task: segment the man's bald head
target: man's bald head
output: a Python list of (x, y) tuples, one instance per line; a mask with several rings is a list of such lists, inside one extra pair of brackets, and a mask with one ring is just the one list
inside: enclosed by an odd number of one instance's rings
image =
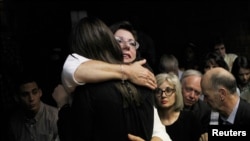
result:
[(229, 71), (225, 69), (220, 67), (216, 67), (208, 71), (204, 74), (202, 79), (201, 82), (201, 86), (204, 87), (209, 88), (216, 89), (219, 87), (217, 86), (222, 86), (229, 90), (231, 93), (235, 93), (236, 91), (236, 87), (237, 87), (235, 78)]

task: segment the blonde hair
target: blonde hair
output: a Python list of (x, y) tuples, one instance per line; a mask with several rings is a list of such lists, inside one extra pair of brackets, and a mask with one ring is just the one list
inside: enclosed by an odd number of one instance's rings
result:
[[(181, 84), (179, 78), (172, 72), (168, 73), (161, 73), (157, 75), (156, 76), (157, 86), (159, 86), (165, 82), (167, 81), (169, 84), (173, 85), (175, 89), (175, 94), (176, 92), (175, 96), (176, 100), (174, 104), (174, 107), (175, 111), (179, 111), (183, 109), (184, 105), (183, 100)], [(155, 105), (157, 106), (158, 109), (159, 107), (159, 105)]]

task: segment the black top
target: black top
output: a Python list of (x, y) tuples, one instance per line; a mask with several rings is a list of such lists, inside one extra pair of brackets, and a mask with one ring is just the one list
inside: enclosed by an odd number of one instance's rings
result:
[(202, 133), (202, 127), (199, 121), (195, 115), (192, 112), (188, 111), (181, 111), (178, 119), (171, 125), (165, 126), (166, 128), (166, 130), (170, 137), (173, 141), (198, 141)]
[[(75, 91), (72, 106), (72, 118), (73, 123), (72, 134), (75, 141), (81, 139), (85, 141), (98, 141), (103, 140), (126, 141), (128, 140), (127, 135), (129, 133), (140, 137), (146, 140), (150, 140), (152, 136), (153, 124), (153, 103), (153, 94), (151, 90), (144, 87), (136, 86), (139, 91), (139, 95), (141, 96), (141, 103), (131, 102), (127, 103), (128, 105), (124, 104), (125, 99), (123, 98), (121, 93), (114, 84), (117, 83), (121, 83), (121, 80), (113, 81), (108, 81), (96, 84), (87, 84), (82, 86), (78, 86)], [(129, 82), (125, 81), (124, 85)]]

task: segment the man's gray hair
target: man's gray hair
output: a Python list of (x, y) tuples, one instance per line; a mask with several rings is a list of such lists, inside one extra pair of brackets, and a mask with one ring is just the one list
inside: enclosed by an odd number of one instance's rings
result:
[(181, 80), (182, 83), (183, 79), (185, 79), (187, 77), (191, 76), (195, 76), (202, 77), (203, 74), (199, 71), (197, 70), (191, 69), (187, 69), (189, 70), (185, 70), (182, 75), (180, 80)]

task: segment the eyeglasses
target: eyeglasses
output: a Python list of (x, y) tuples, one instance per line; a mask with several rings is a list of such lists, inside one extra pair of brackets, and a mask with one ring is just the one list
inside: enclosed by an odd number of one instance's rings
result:
[(125, 44), (131, 47), (135, 47), (133, 48), (138, 49), (139, 47), (139, 43), (138, 42), (134, 40), (131, 40), (125, 41), (126, 40), (122, 37), (120, 37), (116, 36), (115, 38), (118, 43), (121, 44)]
[(167, 89), (163, 90), (159, 88), (156, 88), (155, 91), (156, 96), (160, 96), (158, 97), (162, 96), (163, 92), (165, 95), (165, 96), (169, 96), (168, 97), (172, 95), (176, 90), (173, 88), (167, 87), (165, 88)]

